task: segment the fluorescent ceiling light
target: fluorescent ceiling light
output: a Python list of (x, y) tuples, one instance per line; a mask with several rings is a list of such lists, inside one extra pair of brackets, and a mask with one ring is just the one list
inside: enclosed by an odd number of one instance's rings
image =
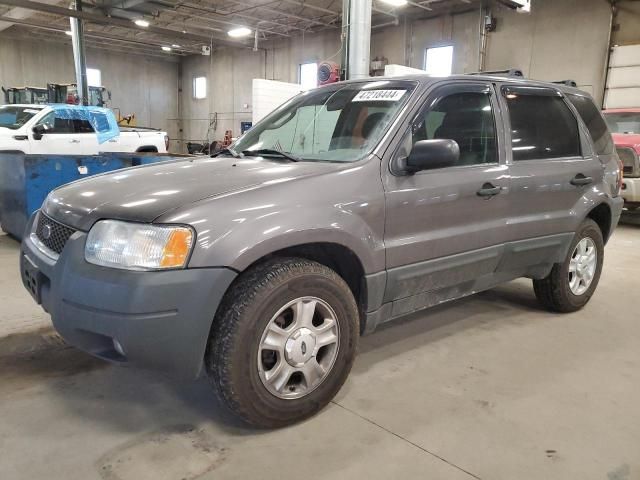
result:
[(161, 47), (163, 51), (168, 52), (172, 51), (172, 48), (168, 46), (163, 46)]
[(73, 35), (72, 34), (72, 31), (68, 30), (64, 32), (66, 33), (65, 34), (69, 36)]
[(382, 2), (395, 7), (399, 7), (407, 5), (408, 1), (406, 0), (381, 0)]
[(181, 46), (177, 44), (172, 44), (171, 47), (174, 48), (181, 48)]
[(252, 33), (251, 29), (250, 29), (246, 27), (239, 27), (228, 31), (228, 35), (232, 37), (242, 37), (250, 35)]
[(137, 19), (133, 22), (138, 26), (143, 27), (149, 27), (150, 23), (149, 21), (142, 19)]

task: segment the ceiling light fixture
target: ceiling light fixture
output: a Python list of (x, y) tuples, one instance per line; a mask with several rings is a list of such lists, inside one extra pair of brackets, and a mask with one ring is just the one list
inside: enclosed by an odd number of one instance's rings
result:
[(172, 44), (171, 47), (174, 48), (179, 48), (177, 49), (181, 48), (181, 46), (177, 44)]
[(395, 7), (399, 7), (407, 5), (408, 1), (406, 0), (381, 0), (382, 2)]
[(172, 48), (168, 46), (163, 46), (161, 47), (163, 51), (168, 52), (172, 51)]
[(252, 30), (246, 27), (239, 27), (228, 31), (228, 35), (235, 38), (249, 36), (252, 32)]
[(134, 22), (137, 26), (146, 28), (150, 26), (150, 22), (146, 20), (142, 19), (136, 19)]
[(72, 36), (72, 31), (68, 30), (64, 32), (66, 33), (65, 34), (69, 36)]

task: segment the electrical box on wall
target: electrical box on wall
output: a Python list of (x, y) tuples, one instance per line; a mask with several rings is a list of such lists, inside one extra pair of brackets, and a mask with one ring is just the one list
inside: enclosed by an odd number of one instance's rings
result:
[(496, 30), (497, 26), (497, 19), (494, 17), (490, 15), (486, 15), (484, 21), (485, 30), (488, 32), (493, 32)]
[(210, 56), (211, 52), (211, 47), (209, 46), (202, 46), (202, 55), (206, 56)]

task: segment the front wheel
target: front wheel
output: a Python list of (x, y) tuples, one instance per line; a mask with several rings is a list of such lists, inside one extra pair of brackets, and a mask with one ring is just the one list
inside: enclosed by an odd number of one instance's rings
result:
[(592, 219), (587, 219), (580, 226), (568, 251), (568, 255), (563, 263), (555, 264), (550, 274), (542, 280), (533, 280), (535, 295), (541, 303), (550, 310), (565, 313), (577, 311), (583, 307), (590, 299), (598, 284), (602, 269), (604, 253), (604, 243), (602, 233), (598, 225)]
[(270, 428), (285, 426), (311, 416), (330, 402), (346, 380), (354, 360), (359, 332), (357, 307), (349, 287), (337, 273), (325, 266), (308, 260), (291, 258), (271, 261), (253, 268), (243, 274), (225, 296), (214, 322), (205, 361), (209, 376), (219, 397), (238, 416), (251, 425)]

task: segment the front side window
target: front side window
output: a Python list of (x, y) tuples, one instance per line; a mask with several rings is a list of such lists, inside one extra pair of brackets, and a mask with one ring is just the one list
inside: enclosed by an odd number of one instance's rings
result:
[(422, 140), (443, 139), (455, 140), (460, 148), (460, 157), (457, 165), (471, 165), (498, 162), (496, 133), (494, 116), (489, 92), (462, 92), (443, 97), (425, 113), (413, 127), (412, 143)]
[(90, 134), (95, 133), (93, 128), (88, 120), (84, 119), (74, 119), (70, 121), (73, 123), (74, 133)]
[(76, 133), (76, 130), (74, 126), (74, 121), (66, 118), (62, 118), (57, 115), (55, 111), (52, 111), (44, 116), (37, 124), (44, 126), (47, 134), (69, 134)]
[(415, 86), (414, 82), (398, 81), (381, 81), (347, 84), (337, 84), (306, 92), (294, 98), (261, 121), (239, 139), (232, 147), (237, 152), (250, 155), (252, 151), (273, 150), (286, 153), (307, 161), (323, 161), (350, 162), (364, 158), (380, 140), (396, 115), (408, 99)]
[(538, 93), (521, 92), (517, 89), (502, 88), (507, 102), (511, 124), (513, 161), (517, 161), (537, 159), (548, 159), (581, 156), (580, 138), (577, 121), (573, 114), (561, 97), (551, 90)]
[(614, 144), (606, 124), (600, 112), (591, 99), (582, 95), (570, 94), (566, 96), (576, 109), (588, 129), (598, 155), (612, 154), (614, 148)]

